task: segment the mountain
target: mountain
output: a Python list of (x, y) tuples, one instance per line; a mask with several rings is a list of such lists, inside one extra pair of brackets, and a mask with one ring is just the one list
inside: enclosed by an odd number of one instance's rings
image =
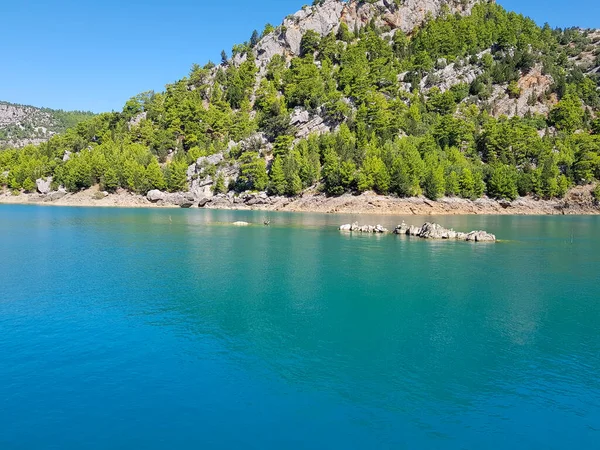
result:
[(572, 187), (593, 183), (600, 178), (600, 34), (597, 30), (551, 29), (489, 1), (465, 0), (317, 0), (275, 26), (267, 25), (262, 33), (255, 31), (247, 42), (234, 46), (230, 56), (223, 50), (220, 64), (193, 65), (189, 74), (160, 93), (146, 92), (129, 99), (122, 112), (97, 115), (36, 147), (0, 152), (0, 181), (13, 190), (34, 190), (36, 178), (52, 176), (54, 187), (61, 185), (73, 192), (98, 184), (108, 192), (123, 188), (162, 201), (156, 190), (187, 193), (191, 198), (234, 203), (245, 191), (265, 191), (271, 196), (296, 196), (308, 192), (322, 192), (329, 196), (370, 191), (402, 197), (425, 196), (434, 200), (444, 197), (515, 199), (519, 196), (562, 198)]
[(32, 144), (36, 145), (46, 141), (56, 134), (60, 133), (82, 121), (93, 117), (94, 113), (75, 111), (71, 112), (13, 104), (6, 102), (0, 101), (0, 147), (21, 147)]

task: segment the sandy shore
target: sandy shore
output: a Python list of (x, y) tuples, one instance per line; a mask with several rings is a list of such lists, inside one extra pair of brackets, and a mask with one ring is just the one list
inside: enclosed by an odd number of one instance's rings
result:
[[(564, 200), (538, 200), (531, 198), (521, 198), (511, 202), (505, 202), (484, 198), (473, 201), (455, 198), (444, 198), (437, 201), (431, 201), (423, 197), (404, 199), (367, 193), (357, 196), (347, 194), (340, 197), (329, 197), (319, 194), (306, 194), (296, 199), (278, 198), (268, 199), (268, 204), (248, 206), (243, 203), (234, 203), (230, 198), (224, 197), (216, 198), (205, 206), (206, 209), (229, 209), (304, 212), (403, 215), (535, 215), (600, 214), (600, 207), (593, 199), (591, 195), (592, 186), (573, 188)], [(8, 192), (0, 193), (0, 204), (34, 204), (60, 206), (98, 207), (157, 208), (177, 208), (177, 206), (150, 202), (144, 197), (123, 190), (103, 197), (95, 186), (87, 190), (66, 195), (60, 199), (51, 201), (37, 194), (23, 194), (15, 196)]]

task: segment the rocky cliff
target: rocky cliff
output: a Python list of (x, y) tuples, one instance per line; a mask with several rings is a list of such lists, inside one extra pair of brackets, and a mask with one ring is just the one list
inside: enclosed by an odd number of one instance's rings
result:
[(339, 0), (325, 0), (319, 4), (312, 6), (306, 6), (298, 12), (287, 17), (280, 26), (261, 40), (256, 49), (257, 63), (263, 70), (274, 55), (280, 55), (291, 57), (300, 55), (300, 46), (303, 35), (308, 31), (314, 31), (323, 37), (332, 32), (337, 32), (342, 23), (346, 24), (350, 30), (357, 30), (374, 21), (378, 27), (386, 27), (393, 31), (399, 29), (409, 34), (429, 17), (436, 17), (443, 11), (461, 14), (469, 14), (474, 5), (481, 0), (380, 0), (373, 2), (369, 2), (354, 0), (347, 2)]

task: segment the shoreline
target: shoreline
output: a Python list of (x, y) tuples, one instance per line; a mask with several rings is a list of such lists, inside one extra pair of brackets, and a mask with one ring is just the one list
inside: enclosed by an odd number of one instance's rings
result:
[[(230, 196), (220, 196), (214, 197), (200, 209), (219, 210), (245, 210), (339, 214), (371, 214), (415, 216), (470, 215), (600, 215), (600, 206), (591, 198), (592, 185), (572, 189), (563, 200), (539, 200), (531, 198), (520, 198), (512, 202), (482, 198), (474, 201), (457, 198), (443, 198), (437, 201), (432, 201), (423, 197), (413, 198), (400, 198), (367, 193), (360, 195), (345, 194), (339, 197), (327, 197), (323, 194), (307, 193), (297, 198), (263, 197), (261, 202), (248, 205)], [(180, 208), (180, 206), (163, 202), (152, 203), (144, 196), (121, 190), (103, 197), (96, 186), (77, 193), (69, 193), (58, 199), (52, 201), (38, 194), (22, 194), (15, 196), (6, 191), (0, 193), (0, 204), (24, 204), (49, 206), (127, 208)], [(197, 200), (192, 208), (199, 208)]]

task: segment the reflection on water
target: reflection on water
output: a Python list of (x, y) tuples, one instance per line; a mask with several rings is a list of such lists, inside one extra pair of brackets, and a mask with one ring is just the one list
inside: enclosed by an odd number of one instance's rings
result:
[[(400, 221), (419, 224), (428, 218), (369, 217), (268, 213), (272, 226), (263, 227), (265, 212), (63, 209), (13, 207), (0, 209), (1, 278), (4, 298), (0, 302), (0, 351), (6, 362), (0, 369), (0, 397), (10, 414), (0, 412), (0, 418), (12, 426), (0, 440), (8, 449), (17, 442), (33, 447), (59, 441), (63, 448), (107, 448), (118, 442), (162, 448), (165, 441), (179, 446), (238, 447), (251, 442), (257, 448), (571, 448), (594, 448), (600, 421), (600, 337), (596, 331), (600, 312), (600, 291), (595, 273), (599, 261), (598, 218), (588, 217), (436, 217), (437, 222), (459, 230), (486, 229), (509, 242), (492, 245), (426, 241), (394, 236), (349, 235), (337, 232), (339, 224), (357, 221), (393, 227)], [(257, 225), (241, 229), (228, 225), (240, 219)], [(98, 425), (114, 431), (98, 438)], [(24, 267), (32, 276), (23, 284)]]

